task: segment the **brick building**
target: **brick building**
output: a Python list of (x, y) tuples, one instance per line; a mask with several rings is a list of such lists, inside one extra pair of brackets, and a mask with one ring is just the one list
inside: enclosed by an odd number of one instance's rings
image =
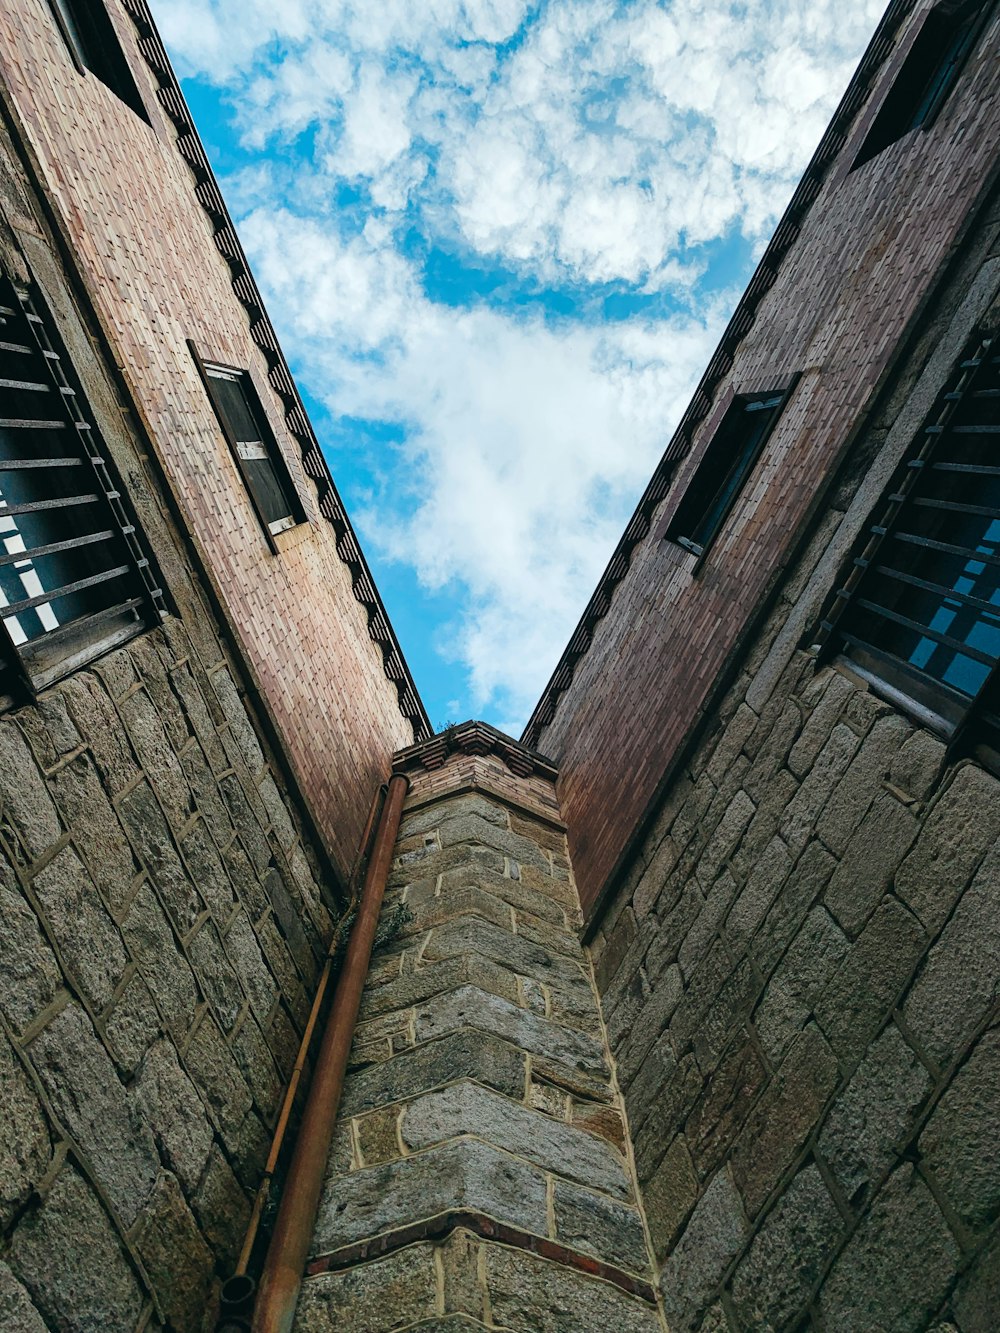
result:
[[(0, 694), (0, 1076), (6, 1113), (0, 1143), (0, 1313), (11, 1330), (195, 1330), (225, 1328), (325, 1330), (787, 1330), (791, 1333), (993, 1333), (1000, 1308), (1000, 1173), (994, 1111), (1000, 1091), (1000, 195), (1000, 11), (996, 4), (893, 0), (520, 743), (473, 722), (434, 737), (304, 412), (143, 0), (13, 0), (0, 17), (0, 476)], [(366, 975), (326, 1171), (313, 1169), (314, 1209), (297, 1202), (319, 1097), (290, 1095), (326, 1050), (303, 1034), (336, 1031), (369, 899), (385, 887), (382, 920)], [(274, 1276), (296, 1210), (304, 1246), (283, 1315), (228, 1275)], [(340, 972), (332, 1011), (314, 998)], [(399, 827), (386, 815), (406, 784)], [(395, 774), (380, 816), (372, 797)]]

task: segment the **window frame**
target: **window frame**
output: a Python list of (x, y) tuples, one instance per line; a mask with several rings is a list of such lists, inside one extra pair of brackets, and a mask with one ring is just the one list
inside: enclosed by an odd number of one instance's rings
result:
[[(104, 539), (118, 544), (123, 564), (21, 600), (44, 605), (74, 591), (123, 581), (125, 596), (18, 643), (6, 622), (32, 608), (13, 601), (0, 608), (0, 651), (5, 679), (0, 688), (0, 710), (18, 705), (91, 662), (153, 628), (168, 614), (166, 594), (152, 555), (140, 538), (138, 525), (53, 314), (37, 284), (15, 283), (0, 271), (0, 306), (6, 333), (25, 339), (9, 348), (27, 352), (32, 359), (24, 369), (43, 365), (59, 411), (52, 416), (66, 427), (65, 457), (91, 488), (102, 515), (95, 531), (80, 538), (76, 533), (23, 551), (0, 550), (0, 564), (17, 566), (56, 553), (68, 554)], [(41, 485), (30, 505), (57, 510), (64, 506)], [(0, 479), (7, 470), (34, 470), (31, 459), (0, 459)], [(51, 465), (43, 462), (42, 473), (47, 474)]]
[[(915, 30), (897, 68), (870, 112), (857, 139), (848, 170), (850, 174), (876, 159), (895, 144), (919, 132), (925, 133), (932, 129), (943, 107), (949, 99), (978, 43), (993, 7), (993, 0), (944, 0), (928, 10)], [(902, 82), (907, 76), (907, 69), (924, 43), (933, 40), (933, 29), (942, 23), (950, 26), (946, 36), (953, 36), (967, 20), (971, 20), (964, 45), (948, 73), (938, 64), (917, 92), (918, 100), (908, 101), (906, 114), (911, 123), (887, 139), (884, 128), (879, 134), (881, 122), (902, 118), (893, 105), (907, 94)], [(929, 92), (927, 106), (919, 120), (911, 122)], [(883, 140), (876, 146), (868, 147), (876, 139)], [(939, 85), (931, 91), (935, 80)]]
[[(724, 528), (740, 498), (746, 489), (801, 377), (800, 371), (779, 381), (777, 387), (764, 390), (731, 391), (721, 405), (713, 428), (663, 530), (663, 538), (696, 557), (692, 572), (697, 572)], [(721, 450), (724, 438), (732, 429), (734, 420), (770, 399), (775, 399), (768, 422), (756, 441), (745, 454), (741, 449), (734, 450), (719, 484), (700, 506), (701, 512), (693, 522), (687, 522), (686, 506), (693, 506), (699, 479), (713, 460), (713, 453)], [(683, 525), (696, 530), (702, 524), (720, 493), (742, 462), (743, 479), (736, 485), (700, 544), (678, 529)]]
[[(863, 679), (877, 695), (944, 739), (952, 755), (969, 754), (1000, 774), (1000, 660), (944, 633), (893, 614), (864, 598), (867, 577), (880, 574), (888, 545), (911, 513), (914, 503), (928, 499), (916, 490), (926, 472), (949, 472), (955, 464), (934, 467), (935, 454), (961, 404), (976, 393), (977, 372), (988, 366), (1000, 368), (1000, 336), (978, 330), (967, 340), (962, 352), (952, 364), (922, 425), (915, 431), (839, 573), (820, 620), (810, 639), (817, 666), (835, 659)], [(922, 636), (989, 666), (989, 673), (974, 694), (968, 694), (895, 655), (884, 644), (870, 643), (851, 630), (852, 610), (873, 610), (886, 621), (913, 625)], [(1000, 557), (916, 533), (895, 539), (904, 545), (991, 565), (1000, 565)], [(904, 568), (902, 581), (961, 602), (965, 595)], [(1000, 511), (985, 505), (986, 517)], [(974, 596), (966, 604), (983, 605)], [(893, 548), (888, 546), (888, 559), (893, 560)]]
[[(110, 14), (102, 0), (82, 0), (89, 7), (85, 13), (76, 8), (80, 0), (48, 0), (49, 9), (75, 66), (81, 75), (91, 75), (148, 125), (152, 124), (150, 115)], [(88, 59), (88, 40), (81, 40), (74, 28), (89, 30), (89, 41), (103, 51), (100, 69)], [(64, 5), (72, 11), (72, 25), (63, 9)]]
[[(278, 442), (250, 370), (212, 358), (203, 358), (195, 342), (189, 338), (188, 346), (202, 381), (208, 399), (238, 471), (250, 503), (268, 546), (274, 556), (281, 553), (275, 538), (280, 534), (307, 522), (308, 518), (292, 472)], [(287, 517), (291, 520), (286, 527), (273, 529), (267, 518), (256, 492), (254, 479), (247, 468), (229, 421), (217, 398), (212, 386), (212, 369), (237, 378), (253, 415), (262, 426), (266, 437), (261, 442), (278, 484), (291, 506)]]

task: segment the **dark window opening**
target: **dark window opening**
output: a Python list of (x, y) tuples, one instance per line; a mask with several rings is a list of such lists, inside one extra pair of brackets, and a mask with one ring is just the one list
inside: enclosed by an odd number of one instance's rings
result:
[(884, 686), (939, 733), (952, 736), (974, 715), (977, 734), (1000, 736), (997, 691), (1000, 656), (1000, 358), (996, 344), (986, 338), (969, 348), (940, 396), (911, 453), (898, 472), (881, 519), (869, 529), (866, 542), (821, 629), (821, 638), (852, 660), (871, 680)]
[(5, 279), (0, 284), (0, 657), (0, 694), (5, 700), (17, 693), (17, 682), (37, 690), (156, 622), (164, 610), (163, 595), (137, 534), (65, 354), (40, 303)]
[(978, 37), (989, 6), (987, 0), (971, 0), (971, 3), (940, 5), (928, 15), (853, 163), (854, 168), (859, 167), (909, 132), (920, 127), (929, 128), (949, 94)]
[(247, 489), (255, 510), (273, 549), (273, 536), (305, 521), (304, 511), (249, 374), (244, 371), (210, 362), (202, 362), (192, 344), (192, 349), (217, 416)]
[(696, 473), (690, 481), (676, 512), (667, 529), (666, 538), (701, 556), (717, 535), (756, 462), (791, 390), (790, 388), (735, 399), (709, 444)]
[(65, 40), (78, 66), (91, 72), (136, 113), (148, 122), (148, 114), (140, 96), (131, 70), (120, 46), (114, 26), (102, 0), (50, 0), (52, 9)]

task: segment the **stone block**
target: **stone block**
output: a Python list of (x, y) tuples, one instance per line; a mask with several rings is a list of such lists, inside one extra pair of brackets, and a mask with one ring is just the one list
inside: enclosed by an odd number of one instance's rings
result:
[(677, 953), (677, 960), (685, 978), (689, 978), (708, 952), (714, 940), (719, 926), (732, 904), (739, 890), (739, 886), (728, 870), (722, 870), (705, 894), (704, 904), (684, 938)]
[(116, 1234), (95, 1193), (73, 1169), (64, 1167), (40, 1208), (26, 1215), (14, 1233), (6, 1259), (50, 1329), (87, 1333), (133, 1333), (144, 1303), (141, 1289)]
[(739, 705), (714, 748), (711, 759), (706, 770), (711, 780), (717, 785), (722, 782), (741, 752), (744, 743), (756, 727), (758, 720), (757, 714), (744, 702)]
[[(682, 946), (689, 933), (705, 910), (705, 899), (697, 880), (692, 878), (686, 881), (670, 907), (663, 906), (660, 912), (658, 928), (655, 919), (648, 919), (641, 937), (647, 944), (645, 963), (647, 975), (654, 986), (665, 972), (676, 964)], [(631, 961), (633, 969), (643, 961), (641, 952), (636, 948)], [(623, 967), (622, 974), (626, 974), (627, 968)]]
[(119, 813), (135, 848), (142, 860), (178, 932), (183, 935), (189, 931), (203, 910), (203, 902), (179, 857), (166, 820), (149, 786), (144, 783), (129, 793), (120, 803)]
[(429, 961), (470, 953), (478, 953), (523, 975), (545, 982), (558, 978), (577, 983), (583, 975), (582, 962), (569, 959), (546, 948), (475, 917), (460, 917), (434, 929), (422, 956)]
[(0, 1326), (8, 1333), (48, 1333), (42, 1318), (33, 1304), (26, 1289), (17, 1279), (7, 1264), (0, 1261)]
[(235, 829), (216, 781), (215, 775), (201, 746), (196, 743), (188, 747), (180, 756), (186, 779), (193, 794), (196, 808), (219, 846), (226, 846), (234, 834)]
[(3, 822), (11, 827), (22, 845), (29, 860), (34, 860), (62, 835), (62, 827), (57, 810), (22, 733), (11, 720), (0, 722), (0, 755), (4, 756), (0, 768), (0, 800), (3, 812)]
[(161, 1040), (147, 1051), (140, 1066), (133, 1090), (135, 1103), (144, 1121), (152, 1130), (165, 1165), (175, 1173), (188, 1193), (193, 1192), (201, 1178), (213, 1140), (212, 1130), (197, 1092), (181, 1066), (171, 1041)]
[[(453, 890), (473, 885), (516, 908), (529, 911), (537, 917), (565, 926), (568, 914), (574, 907), (572, 889), (565, 893), (559, 881), (547, 880), (545, 890), (524, 883), (523, 878), (515, 879), (503, 874), (489, 871), (481, 867), (471, 868), (460, 866), (444, 873), (440, 878), (440, 896), (448, 897)], [(406, 892), (406, 900), (408, 904), (416, 898), (414, 891), (417, 885), (411, 885)], [(433, 882), (436, 889), (438, 881)]]
[(810, 1016), (813, 1004), (849, 949), (849, 942), (823, 907), (814, 906), (774, 973), (754, 1014), (754, 1025), (764, 1050), (772, 1064), (776, 1064), (796, 1032), (804, 1026)]
[(904, 1011), (907, 1024), (927, 1052), (941, 1065), (947, 1065), (968, 1041), (997, 999), (1000, 974), (1000, 913), (996, 910), (1000, 888), (1000, 845), (990, 851), (922, 967), (907, 998)]
[(883, 1175), (895, 1164), (896, 1158), (930, 1089), (930, 1076), (893, 1026), (888, 1027), (876, 1041), (832, 1107), (817, 1143), (847, 1200), (857, 1203), (871, 1196)]
[(255, 1014), (262, 1021), (270, 1014), (278, 994), (278, 989), (264, 959), (261, 949), (246, 913), (241, 909), (234, 916), (227, 930), (225, 938), (226, 951), (246, 991)]
[(745, 956), (738, 964), (707, 1011), (693, 1038), (693, 1049), (701, 1070), (707, 1075), (713, 1071), (735, 1032), (744, 1028), (764, 985), (749, 958)]
[(213, 1255), (205, 1243), (175, 1178), (167, 1173), (162, 1173), (148, 1208), (139, 1221), (134, 1242), (159, 1303), (176, 1333), (202, 1333), (211, 1288), (214, 1265)]
[(853, 937), (858, 935), (890, 884), (904, 856), (918, 834), (920, 826), (916, 816), (888, 792), (882, 791), (876, 798), (848, 845), (843, 858), (831, 878), (824, 900), (827, 907), (847, 933)]
[(573, 1124), (607, 1141), (624, 1156), (626, 1152), (626, 1137), (624, 1124), (620, 1113), (605, 1106), (595, 1105), (587, 1101), (570, 1098), (571, 1108), (570, 1120)]
[(844, 1223), (814, 1164), (799, 1173), (769, 1215), (734, 1274), (731, 1289), (738, 1327), (754, 1333), (796, 1327), (826, 1262), (835, 1247)]
[(923, 1160), (947, 1198), (955, 1213), (971, 1231), (982, 1231), (1000, 1216), (1000, 1151), (997, 1134), (996, 1109), (1000, 1102), (1000, 1028), (994, 1028), (983, 1035), (941, 1099), (920, 1137), (919, 1146)]
[(190, 791), (181, 765), (167, 737), (159, 711), (144, 689), (131, 694), (119, 704), (119, 713), (131, 743), (146, 775), (175, 824), (183, 823), (191, 811)]
[(549, 1171), (623, 1199), (629, 1198), (630, 1188), (621, 1157), (605, 1141), (570, 1124), (560, 1122), (472, 1082), (462, 1081), (406, 1104), (400, 1129), (404, 1144), (414, 1151), (460, 1136), (473, 1134), (497, 1147), (528, 1160)]
[(214, 1022), (206, 1015), (199, 1024), (185, 1052), (185, 1063), (192, 1078), (220, 1131), (230, 1141), (234, 1141), (253, 1104), (253, 1098), (233, 1055), (227, 1046)]
[(385, 1257), (338, 1272), (321, 1274), (307, 1278), (303, 1285), (295, 1322), (296, 1333), (329, 1333), (335, 1327), (352, 1333), (381, 1333), (388, 1328), (410, 1328), (424, 1317), (435, 1314), (438, 1285), (434, 1259), (434, 1247), (427, 1242), (407, 1247)]
[(678, 1066), (669, 1037), (669, 1033), (665, 1033), (656, 1041), (647, 1054), (641, 1069), (625, 1094), (625, 1098), (628, 1108), (630, 1125), (633, 1135), (641, 1128), (654, 1104), (661, 1095), (669, 1080), (673, 1078)]
[(117, 914), (125, 905), (138, 867), (119, 819), (104, 791), (94, 764), (87, 755), (80, 755), (50, 777), (50, 787), (66, 827), (72, 829), (75, 847), (86, 864), (91, 878), (97, 886), (110, 909)]
[[(395, 1108), (380, 1109), (354, 1121), (361, 1158), (361, 1166), (373, 1166), (399, 1158), (403, 1153), (397, 1133), (399, 1110)], [(442, 1135), (435, 1143), (454, 1136)]]
[(1000, 1233), (985, 1244), (958, 1283), (953, 1293), (951, 1303), (959, 1333), (995, 1333), (997, 1311), (1000, 1310)]
[(679, 966), (674, 965), (666, 970), (660, 977), (652, 993), (647, 999), (617, 1050), (617, 1063), (619, 1079), (623, 1087), (627, 1087), (638, 1073), (652, 1045), (666, 1028), (684, 992), (683, 981)]
[(213, 1144), (204, 1174), (191, 1201), (200, 1228), (206, 1242), (214, 1254), (217, 1268), (224, 1272), (230, 1271), (239, 1253), (250, 1217), (250, 1203), (220, 1149)]
[(66, 966), (72, 973), (82, 992), (95, 1008), (101, 1009), (109, 1002), (124, 973), (127, 959), (120, 932), (104, 906), (89, 875), (71, 848), (66, 847), (34, 878), (33, 887)]
[(316, 961), (306, 936), (304, 924), (308, 924), (308, 916), (303, 911), (300, 903), (293, 901), (289, 888), (289, 880), (273, 865), (264, 874), (263, 885), (272, 909), (300, 975), (308, 985), (312, 986), (316, 972)]
[(897, 873), (895, 882), (896, 892), (911, 908), (930, 932), (935, 933), (947, 918), (953, 904), (987, 852), (1000, 839), (1000, 782), (982, 768), (970, 763), (959, 768), (951, 782), (931, 808), (916, 843)]
[(907, 1333), (927, 1327), (953, 1279), (961, 1253), (925, 1184), (908, 1164), (895, 1171), (833, 1266), (820, 1292), (819, 1303), (825, 1326), (840, 1333)]
[(533, 866), (546, 871), (549, 865), (547, 858), (533, 837), (516, 834), (494, 823), (478, 814), (463, 814), (452, 817), (447, 817), (437, 826), (442, 849), (465, 845), (492, 848), (514, 859), (522, 866)]
[(134, 1073), (144, 1053), (160, 1034), (162, 1024), (150, 991), (139, 974), (135, 971), (127, 982), (125, 988), (104, 1019), (104, 1037), (109, 1050), (124, 1076), (129, 1079)]
[(947, 758), (947, 749), (943, 742), (926, 730), (917, 730), (908, 739), (893, 758), (888, 777), (893, 785), (919, 800), (927, 800), (939, 780)]
[(753, 940), (752, 954), (762, 974), (766, 975), (771, 972), (799, 928), (810, 907), (822, 893), (836, 865), (834, 858), (815, 840), (808, 845), (786, 880)]
[(23, 1030), (41, 1010), (51, 1002), (61, 985), (62, 976), (54, 954), (43, 936), (37, 916), (25, 900), (9, 863), (0, 854), (0, 1008), (15, 1030)]
[(725, 922), (725, 935), (734, 948), (740, 949), (748, 945), (792, 870), (793, 857), (781, 838), (775, 836), (764, 850), (742, 891), (737, 898)]
[(258, 783), (258, 792), (268, 816), (271, 828), (281, 848), (287, 853), (297, 839), (297, 833), (284, 798), (269, 771), (265, 773)]
[(152, 1135), (136, 1114), (108, 1056), (85, 1013), (75, 1005), (67, 1006), (28, 1046), (29, 1057), (44, 1086), (53, 1111), (86, 1156), (91, 1171), (126, 1228), (134, 1222), (153, 1188), (159, 1163)]
[(753, 872), (763, 852), (777, 832), (786, 810), (798, 789), (799, 782), (787, 769), (782, 769), (772, 777), (767, 784), (756, 792), (757, 811), (740, 844), (734, 851), (730, 860), (730, 869), (739, 882), (744, 882)]
[(608, 1071), (601, 1043), (583, 1033), (562, 1027), (475, 987), (466, 986), (432, 999), (416, 1009), (415, 1028), (417, 1042), (425, 1042), (468, 1028), (494, 1034), (523, 1049), (569, 1069), (600, 1076)]
[(231, 820), (257, 874), (264, 875), (271, 861), (271, 850), (260, 820), (252, 807), (240, 779), (233, 773), (220, 779), (219, 787)]
[(825, 806), (816, 827), (816, 831), (827, 847), (838, 855), (843, 855), (861, 822), (878, 796), (903, 743), (913, 730), (902, 717), (892, 714), (877, 721), (861, 745)]
[(836, 671), (829, 676), (818, 702), (809, 715), (788, 755), (788, 767), (800, 779), (813, 768), (833, 732), (846, 704), (855, 691), (853, 683)]
[(204, 819), (197, 819), (190, 826), (180, 843), (190, 877), (197, 886), (201, 898), (219, 922), (224, 922), (231, 914), (235, 898), (233, 887), (228, 872), (212, 838), (209, 828)]
[(468, 793), (448, 797), (446, 801), (439, 801), (411, 812), (404, 811), (400, 826), (399, 835), (400, 840), (436, 830), (444, 819), (473, 815), (500, 828), (507, 829), (510, 824), (507, 808), (477, 793)]
[(756, 806), (747, 793), (741, 790), (735, 794), (709, 840), (699, 859), (697, 868), (699, 877), (703, 883), (710, 884), (726, 863), (745, 832), (756, 811)]
[(653, 1247), (657, 1261), (662, 1263), (672, 1246), (685, 1220), (697, 1202), (700, 1191), (699, 1180), (683, 1135), (678, 1135), (643, 1189), (643, 1204)]
[(175, 1036), (187, 1031), (199, 1000), (194, 977), (175, 937), (167, 917), (149, 886), (144, 884), (138, 891), (122, 924), (122, 931), (126, 944), (168, 1027)]
[(693, 974), (675, 1011), (670, 1026), (671, 1039), (676, 1052), (680, 1052), (692, 1043), (702, 1024), (706, 1014), (719, 997), (735, 966), (735, 961), (724, 940), (716, 940), (702, 964)]
[(461, 1031), (401, 1054), (381, 1064), (369, 1066), (350, 1076), (345, 1086), (341, 1106), (341, 1115), (356, 1115), (381, 1106), (394, 1104), (462, 1078), (469, 1078), (492, 1088), (517, 1101), (524, 1095), (526, 1057), (522, 1052), (492, 1034), (476, 1031)]
[(702, 1316), (712, 1302), (729, 1266), (744, 1247), (748, 1234), (748, 1227), (739, 1195), (727, 1171), (723, 1170), (714, 1177), (696, 1208), (680, 1240), (663, 1266), (659, 1284), (669, 1327), (677, 1333), (687, 1333), (698, 1328)]
[(75, 724), (86, 740), (105, 786), (112, 796), (116, 795), (138, 776), (141, 770), (115, 708), (104, 687), (96, 676), (88, 672), (78, 672), (60, 684), (59, 689), (68, 701), (68, 706)]
[(850, 764), (859, 745), (858, 737), (850, 727), (842, 723), (834, 727), (789, 805), (779, 827), (780, 835), (788, 847), (796, 854), (802, 850), (812, 833), (819, 815)]
[(654, 1307), (608, 1283), (517, 1250), (498, 1245), (484, 1245), (482, 1265), (494, 1325), (499, 1329), (520, 1330), (542, 1333), (579, 1333), (586, 1329), (614, 1329), (616, 1333), (660, 1333), (662, 1325)]
[(2, 1130), (0, 1134), (0, 1227), (6, 1230), (48, 1167), (51, 1146), (47, 1120), (35, 1090), (7, 1038), (0, 1032), (0, 1104), (3, 1108)]
[(767, 1078), (767, 1070), (759, 1053), (745, 1032), (741, 1032), (724, 1056), (692, 1107), (686, 1123), (686, 1140), (699, 1173), (703, 1178), (713, 1173), (722, 1162), (738, 1135), (753, 1105)]
[(230, 673), (225, 668), (212, 673), (211, 684), (216, 699), (229, 726), (230, 733), (235, 741), (244, 761), (252, 774), (257, 775), (264, 763), (264, 757), (255, 729), (244, 702)]
[(837, 1061), (819, 1031), (812, 1025), (793, 1040), (785, 1059), (751, 1112), (730, 1157), (732, 1176), (741, 1193), (749, 1216), (756, 1216), (787, 1170), (791, 1167), (821, 1116), (837, 1082)]
[(486, 1292), (479, 1275), (480, 1239), (476, 1236), (461, 1229), (451, 1233), (439, 1248), (436, 1257), (439, 1263), (441, 1276), (439, 1304), (445, 1315), (460, 1314), (486, 1320), (485, 1300)]
[(816, 1018), (838, 1056), (847, 1063), (859, 1059), (895, 1005), (926, 944), (926, 937), (918, 921), (894, 899), (886, 898), (874, 914), (815, 1004)]
[(548, 1231), (545, 1176), (535, 1168), (477, 1140), (463, 1139), (390, 1163), (370, 1167), (328, 1181), (321, 1200), (311, 1253), (317, 1256), (427, 1217), (458, 1209), (471, 1210), (545, 1237)]
[(616, 1003), (613, 1010), (604, 1007), (608, 1043), (613, 1051), (618, 1049), (627, 1036), (646, 1003), (651, 993), (651, 989), (643, 971), (637, 970), (632, 974), (627, 987), (619, 991), (616, 984)]
[(649, 1260), (645, 1236), (639, 1211), (594, 1190), (586, 1189), (556, 1177), (552, 1192), (556, 1237), (560, 1242), (576, 1252), (586, 1254), (643, 1276), (648, 1272)]
[(681, 854), (681, 847), (669, 834), (662, 837), (648, 864), (643, 870), (633, 891), (632, 899), (633, 909), (637, 917), (641, 919), (651, 911), (665, 883), (677, 864)]
[(244, 994), (234, 970), (224, 951), (215, 925), (210, 921), (205, 921), (197, 933), (188, 943), (188, 954), (200, 986), (212, 1006), (218, 1020), (225, 1031), (231, 1031), (244, 1004)]
[(637, 1174), (641, 1183), (647, 1181), (660, 1162), (666, 1150), (696, 1102), (704, 1086), (704, 1081), (692, 1054), (687, 1054), (679, 1061), (674, 1072), (664, 1083), (653, 1101), (640, 1129), (632, 1132)]

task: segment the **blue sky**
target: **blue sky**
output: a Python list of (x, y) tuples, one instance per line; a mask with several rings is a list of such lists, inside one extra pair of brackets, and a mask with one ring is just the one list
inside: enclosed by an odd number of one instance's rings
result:
[(527, 719), (882, 11), (878, 0), (477, 0), (152, 0), (152, 5), (285, 349), (434, 725), (475, 715), (516, 734)]

